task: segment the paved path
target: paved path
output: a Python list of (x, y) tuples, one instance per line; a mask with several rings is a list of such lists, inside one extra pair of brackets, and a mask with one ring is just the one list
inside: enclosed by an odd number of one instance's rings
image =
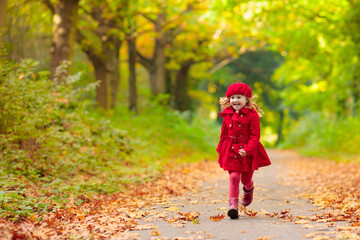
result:
[[(227, 172), (220, 173), (221, 176), (215, 180), (211, 179), (203, 186), (199, 192), (191, 193), (185, 196), (171, 198), (167, 204), (154, 206), (149, 210), (154, 212), (153, 217), (148, 217), (138, 223), (157, 226), (157, 232), (153, 229), (148, 230), (136, 231), (140, 239), (222, 239), (230, 240), (235, 239), (257, 240), (258, 239), (282, 239), (286, 240), (309, 239), (303, 236), (317, 231), (324, 234), (324, 238), (334, 236), (334, 228), (325, 223), (303, 221), (300, 216), (307, 216), (314, 215), (316, 212), (310, 210), (316, 208), (306, 201), (295, 196), (301, 190), (293, 186), (288, 186), (284, 185), (284, 176), (287, 170), (284, 163), (289, 156), (279, 151), (268, 151), (273, 164), (269, 167), (262, 168), (254, 174), (255, 190), (254, 202), (248, 208), (252, 209), (259, 212), (258, 216), (252, 217), (242, 214), (238, 220), (231, 220), (226, 216), (227, 202), (228, 179)], [(183, 213), (192, 212), (196, 211), (200, 213), (198, 220), (179, 222), (171, 222), (171, 219), (179, 215), (177, 209)], [(281, 214), (283, 209), (291, 209), (285, 215), (292, 215), (295, 220), (291, 222), (285, 222), (283, 218), (266, 216), (264, 212)], [(210, 217), (219, 214), (225, 214), (226, 217), (221, 221), (216, 222), (209, 219)], [(298, 221), (298, 225), (294, 223)]]

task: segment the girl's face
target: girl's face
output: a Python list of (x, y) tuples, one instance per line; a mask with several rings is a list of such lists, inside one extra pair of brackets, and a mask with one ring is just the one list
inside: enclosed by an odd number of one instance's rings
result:
[(237, 112), (242, 108), (248, 103), (248, 101), (246, 97), (247, 96), (235, 94), (230, 97), (230, 104), (235, 110)]

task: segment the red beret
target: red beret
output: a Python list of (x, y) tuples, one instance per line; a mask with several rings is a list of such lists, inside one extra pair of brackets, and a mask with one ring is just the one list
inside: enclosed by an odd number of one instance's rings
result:
[(237, 94), (247, 96), (245, 97), (251, 98), (252, 96), (252, 91), (250, 87), (247, 84), (239, 82), (240, 83), (235, 83), (230, 85), (228, 88), (226, 92), (226, 97), (229, 98), (233, 95)]

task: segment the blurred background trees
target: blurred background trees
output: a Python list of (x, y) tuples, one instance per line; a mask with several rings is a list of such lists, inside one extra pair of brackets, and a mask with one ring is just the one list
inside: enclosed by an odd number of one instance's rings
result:
[(0, 0), (0, 187), (3, 191), (0, 216), (18, 221), (24, 218), (66, 207), (69, 197), (80, 204), (89, 194), (122, 191), (129, 186), (154, 179), (161, 174), (164, 166), (208, 159), (215, 160), (217, 156), (215, 150), (220, 135), (219, 97), (224, 96), (228, 85), (240, 81), (249, 84), (265, 114), (261, 121), (261, 141), (267, 147), (298, 149), (303, 154), (345, 161), (360, 160), (360, 4), (360, 0), (276, 1), (208, 0), (106, 0), (102, 1), (88, 0)]
[[(108, 0), (104, 1), (81, 0), (8, 1), (2, 0), (0, 4), (0, 26), (2, 33), (2, 43), (8, 58), (17, 62), (25, 58), (31, 58), (39, 61), (38, 70), (49, 70), (51, 78), (55, 80), (63, 77), (56, 74), (56, 67), (63, 61), (69, 61), (68, 68), (59, 74), (83, 73), (81, 80), (76, 83), (77, 88), (97, 81), (96, 90), (83, 96), (83, 100), (92, 101), (93, 105), (107, 110), (118, 111), (124, 107), (137, 115), (145, 114), (147, 108), (157, 105), (164, 106), (170, 111), (179, 111), (191, 121), (193, 116), (215, 120), (218, 112), (218, 98), (224, 95), (228, 84), (240, 81), (245, 82), (251, 86), (265, 112), (262, 122), (263, 140), (268, 146), (298, 147), (311, 154), (330, 154), (350, 151), (349, 144), (340, 144), (339, 138), (349, 142), (359, 138), (360, 133), (352, 130), (359, 123), (360, 91), (360, 32), (360, 4), (358, 0), (303, 1), (271, 1), (169, 0), (143, 1)], [(337, 129), (341, 124), (345, 129)]]

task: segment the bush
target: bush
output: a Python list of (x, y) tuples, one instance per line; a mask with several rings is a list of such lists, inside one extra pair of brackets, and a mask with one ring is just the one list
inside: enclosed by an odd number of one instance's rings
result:
[(350, 160), (360, 154), (360, 150), (357, 146), (360, 140), (360, 117), (350, 117), (342, 119), (333, 119), (328, 117), (321, 113), (312, 113), (307, 115), (298, 122), (296, 127), (293, 127), (286, 140), (282, 145), (282, 147), (293, 148), (299, 149), (301, 153), (312, 156), (325, 156), (337, 160), (341, 160), (345, 161)]
[[(32, 60), (25, 60), (17, 64), (0, 59), (0, 156), (1, 160), (0, 173), (0, 216), (17, 221), (30, 217), (34, 219), (47, 212), (54, 211), (59, 208), (67, 208), (69, 197), (79, 204), (94, 193), (106, 194), (123, 190), (130, 184), (140, 183), (156, 178), (161, 172), (163, 166), (179, 162), (182, 163), (216, 157), (215, 149), (219, 138), (220, 128), (216, 123), (191, 115), (187, 112), (181, 113), (164, 106), (167, 96), (149, 97), (143, 104), (141, 114), (135, 115), (122, 105), (110, 111), (93, 108), (94, 102), (86, 99), (90, 92), (94, 90), (96, 83), (80, 87), (81, 73), (58, 80), (63, 84), (56, 84), (49, 79), (49, 73), (45, 71), (39, 72), (35, 70), (39, 63)], [(60, 74), (65, 70), (66, 64), (58, 69)]]
[[(96, 192), (111, 192), (117, 189), (115, 181), (108, 181), (107, 174), (118, 175), (124, 165), (128, 164), (126, 157), (132, 150), (129, 139), (124, 131), (119, 130), (110, 126), (108, 120), (91, 118), (88, 113), (90, 101), (78, 101), (83, 94), (94, 89), (94, 84), (83, 88), (73, 89), (73, 84), (80, 79), (81, 75), (77, 74), (61, 80), (64, 84), (56, 84), (49, 80), (49, 72), (35, 72), (38, 62), (30, 60), (25, 60), (17, 64), (2, 59), (0, 73), (0, 112), (0, 149), (1, 167), (0, 176), (2, 180), (0, 184), (1, 189), (0, 198), (2, 202), (2, 209), (0, 213), (10, 217), (19, 217), (18, 211), (34, 209), (40, 209), (39, 205), (37, 208), (29, 206), (34, 203), (30, 196), (24, 197), (24, 189), (29, 187), (46, 186), (46, 191), (56, 195), (61, 190), (69, 188), (69, 191), (82, 193), (88, 190)], [(16, 194), (18, 206), (13, 209), (7, 207)], [(70, 189), (76, 185), (81, 188)]]
[[(148, 165), (159, 163), (160, 164), (166, 164), (167, 160), (172, 161), (177, 158), (180, 162), (193, 161), (191, 155), (195, 153), (201, 154), (203, 158), (208, 157), (214, 158), (216, 146), (219, 140), (220, 128), (213, 120), (203, 119), (196, 115), (193, 115), (189, 112), (181, 112), (169, 109), (169, 107), (149, 98), (143, 102), (140, 113), (136, 115), (128, 110), (127, 106), (119, 104), (114, 110), (106, 113), (106, 117), (110, 120), (112, 125), (117, 128), (126, 127), (129, 136), (131, 136), (134, 152), (132, 155), (140, 163), (144, 163)], [(105, 113), (93, 112), (96, 119)]]

